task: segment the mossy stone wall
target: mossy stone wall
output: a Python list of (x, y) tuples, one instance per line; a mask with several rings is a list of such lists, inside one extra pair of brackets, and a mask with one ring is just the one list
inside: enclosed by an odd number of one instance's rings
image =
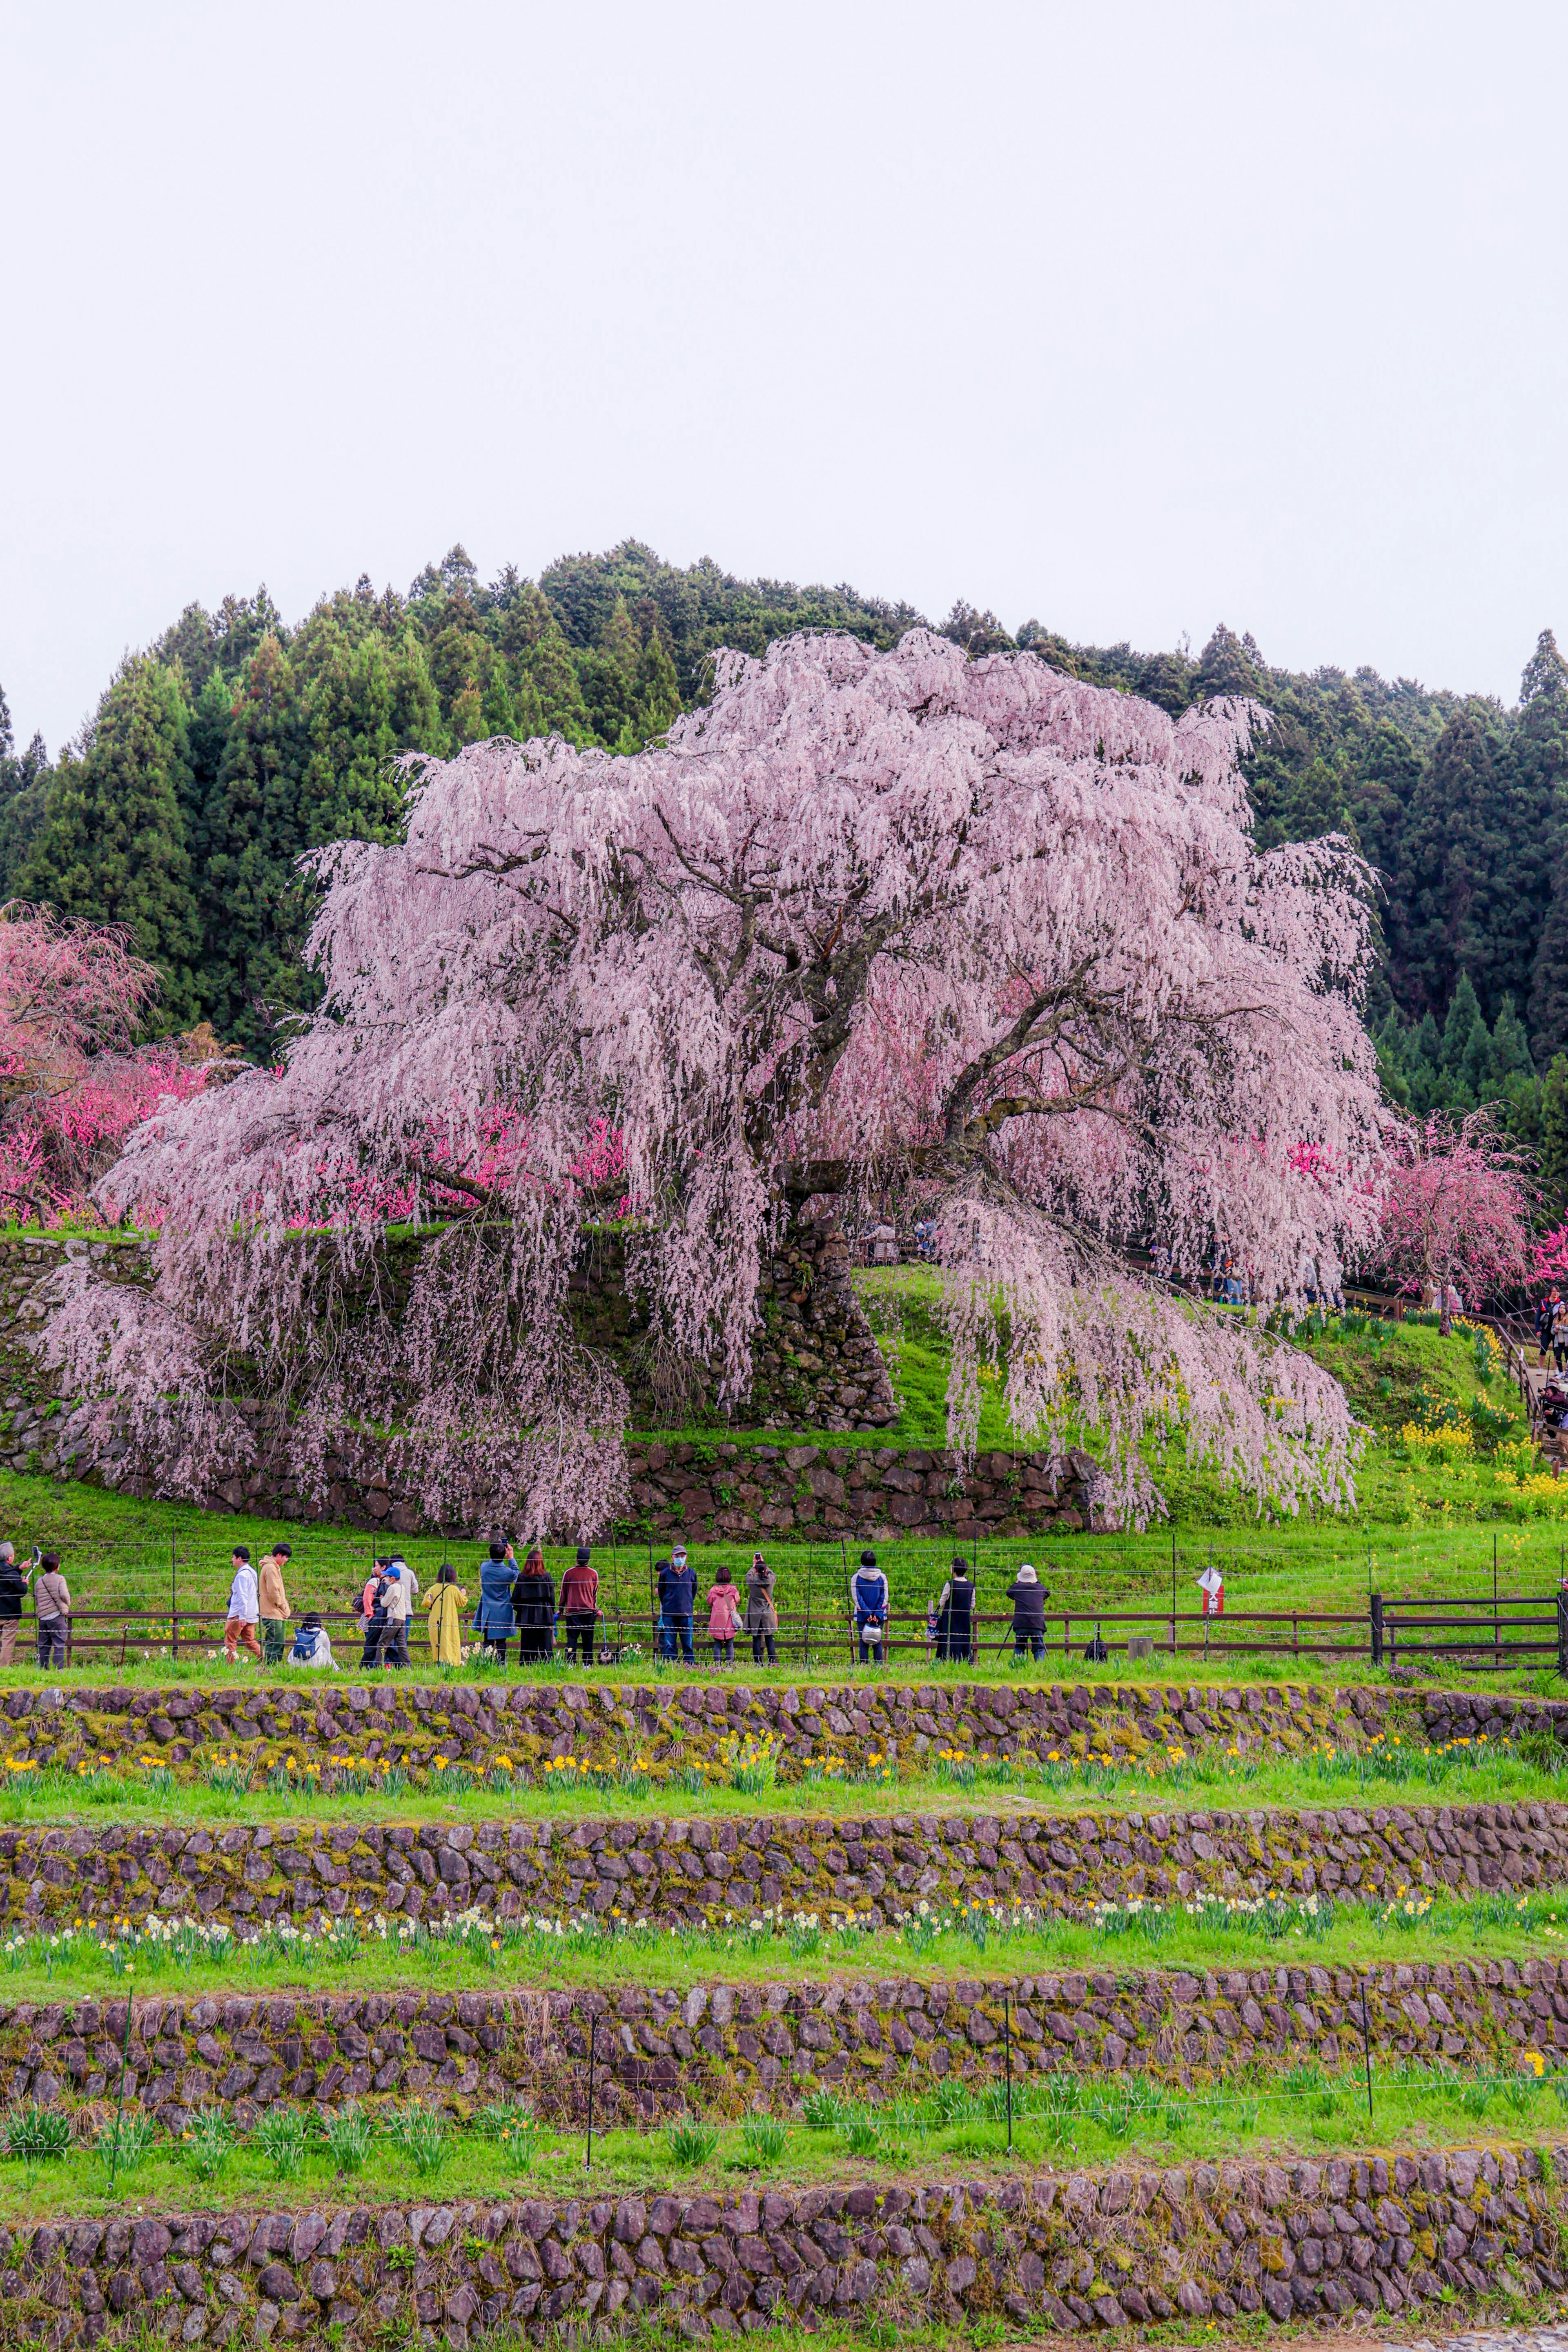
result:
[(1568, 1880), (1568, 1805), (1537, 1801), (1512, 1804), (1204, 1811), (904, 1815), (818, 1819), (771, 1812), (737, 1819), (496, 1820), (459, 1825), (294, 1822), (209, 1828), (7, 1828), (0, 1832), (0, 1924), (30, 1927), (72, 1920), (195, 1916), (254, 1928), (274, 1920), (465, 1914), (702, 1922), (772, 1908), (892, 1920), (917, 1908), (983, 1904), (1087, 1911), (1094, 1905), (1312, 1895), (1386, 1898), (1409, 1888), (1530, 1888)]
[(789, 2115), (811, 2090), (830, 2086), (857, 2104), (924, 2095), (943, 2079), (986, 2085), (1002, 2079), (1009, 2037), (1013, 2073), (1129, 2074), (1190, 2089), (1316, 2061), (1329, 2074), (1363, 2068), (1362, 1994), (1377, 2071), (1406, 2060), (1438, 2068), (1515, 2070), (1528, 2053), (1558, 2068), (1568, 2053), (1568, 1958), (1382, 1965), (1365, 1972), (1303, 1959), (1275, 1967), (1060, 1972), (1005, 1979), (831, 1978), (809, 1983), (716, 1982), (681, 1989), (553, 1990), (139, 1997), (126, 2042), (126, 1998), (0, 2004), (0, 2101), (75, 2108), (119, 2096), (122, 2050), (128, 2054), (124, 2095), (177, 2136), (198, 2109), (220, 2103), (245, 2130), (272, 2104), (395, 2103), (415, 2094), (468, 2117), (483, 2102), (526, 2098), (550, 2125), (585, 2122), (590, 2019), (597, 2016), (595, 2116), (604, 2124), (683, 2112), (731, 2119), (762, 2108)]
[[(327, 1783), (343, 1767), (403, 1769), (422, 1786), (455, 1765), (483, 1775), (500, 1764), (525, 1786), (548, 1778), (547, 1764), (611, 1771), (643, 1765), (654, 1786), (666, 1785), (674, 1766), (719, 1773), (736, 1748), (771, 1742), (781, 1780), (795, 1780), (814, 1769), (853, 1773), (885, 1766), (888, 1776), (947, 1757), (1082, 1761), (1091, 1756), (1171, 1770), (1180, 1759), (1298, 1757), (1322, 1742), (1360, 1748), (1390, 1721), (1385, 1694), (1311, 1688), (951, 1683), (756, 1687), (741, 1683), (594, 1684), (419, 1683), (412, 1673), (365, 1684), (175, 1685), (162, 1691), (120, 1686), (83, 1690), (19, 1686), (0, 1696), (0, 1768), (14, 1780), (26, 1770), (162, 1768), (186, 1780), (240, 1758), (258, 1780), (275, 1769), (320, 1769)], [(1491, 1734), (1507, 1733), (1515, 1719), (1498, 1717)]]
[(870, 2328), (985, 2323), (1064, 2334), (1155, 2323), (1386, 2315), (1419, 2325), (1426, 2306), (1562, 2293), (1568, 2149), (1496, 2147), (1412, 2156), (1343, 2156), (1291, 2166), (1228, 2163), (904, 2188), (901, 2185), (539, 2200), (500, 2205), (346, 2206), (318, 2211), (162, 2214), (58, 2222), (0, 2234), (0, 2320), (10, 2341), (39, 2340), (63, 2347), (149, 2326), (189, 2343), (294, 2341), (361, 2347), (440, 2334), (458, 2347), (483, 2329), (559, 2342), (560, 2329), (657, 2318), (695, 2341), (821, 2315)]

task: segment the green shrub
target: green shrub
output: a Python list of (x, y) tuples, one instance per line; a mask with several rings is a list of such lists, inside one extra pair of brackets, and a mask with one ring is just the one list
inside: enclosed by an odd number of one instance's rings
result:
[(695, 2121), (685, 2121), (669, 2126), (666, 2137), (671, 2160), (683, 2168), (695, 2168), (710, 2162), (717, 2147), (717, 2133), (711, 2128)]
[(71, 2142), (70, 2118), (62, 2111), (33, 2104), (14, 2111), (4, 2123), (5, 2154), (31, 2165), (43, 2161), (62, 2159), (68, 2152)]

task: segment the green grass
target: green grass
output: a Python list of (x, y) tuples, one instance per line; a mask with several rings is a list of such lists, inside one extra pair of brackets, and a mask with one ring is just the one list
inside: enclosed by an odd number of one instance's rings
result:
[(920, 1904), (898, 1925), (876, 1929), (840, 1913), (727, 1915), (703, 1928), (591, 1922), (538, 1916), (505, 1922), (469, 1919), (437, 1929), (347, 1919), (325, 1934), (266, 1932), (244, 1942), (221, 1927), (166, 1927), (155, 1932), (64, 1931), (13, 1937), (0, 1948), (0, 1988), (65, 2001), (90, 1992), (359, 1991), (366, 1981), (423, 1989), (655, 1986), (683, 1988), (700, 1981), (802, 1982), (880, 1969), (931, 1979), (986, 1970), (1001, 1974), (1158, 1965), (1196, 1970), (1292, 1961), (1352, 1966), (1402, 1960), (1536, 1957), (1568, 1944), (1568, 1888), (1520, 1895), (1398, 1898), (1376, 1906), (1284, 1899), (1118, 1906), (1082, 1920), (976, 1905), (949, 1910)]
[[(1418, 1323), (1379, 1327), (1356, 1318), (1313, 1332), (1310, 1344), (1375, 1429), (1362, 1479), (1361, 1514), (1261, 1525), (1244, 1498), (1227, 1495), (1173, 1456), (1160, 1466), (1176, 1523), (1141, 1535), (988, 1535), (962, 1548), (977, 1568), (982, 1612), (998, 1613), (1019, 1560), (1033, 1557), (1049, 1594), (1047, 1677), (1085, 1678), (1082, 1653), (1103, 1612), (1143, 1612), (1157, 1642), (1161, 1610), (1191, 1615), (1197, 1575), (1211, 1557), (1226, 1575), (1228, 1622), (1221, 1628), (1182, 1627), (1177, 1657), (1155, 1655), (1152, 1674), (1213, 1680), (1265, 1671), (1356, 1678), (1356, 1666), (1318, 1651), (1295, 1621), (1301, 1612), (1364, 1613), (1368, 1590), (1412, 1600), (1490, 1593), (1495, 1547), (1500, 1592), (1549, 1596), (1568, 1563), (1568, 1523), (1539, 1513), (1568, 1512), (1568, 1481), (1528, 1490), (1486, 1457), (1436, 1469), (1405, 1457), (1397, 1434), (1412, 1413), (1470, 1412), (1478, 1396), (1499, 1421), (1511, 1393), (1499, 1373), (1480, 1383), (1472, 1342)], [(225, 1675), (217, 1625), (193, 1626), (189, 1612), (223, 1609), (235, 1542), (258, 1553), (278, 1537), (295, 1546), (287, 1584), (296, 1608), (345, 1609), (357, 1598), (375, 1552), (398, 1540), (426, 1586), (443, 1557), (452, 1556), (471, 1598), (477, 1597), (478, 1546), (455, 1536), (394, 1538), (344, 1528), (235, 1516), (120, 1496), (86, 1486), (0, 1472), (0, 1532), (64, 1552), (82, 1637), (110, 1631), (116, 1639), (86, 1670), (93, 1680), (163, 1679), (172, 1601), (185, 1612), (180, 1664), (213, 1680)], [(821, 1526), (765, 1545), (777, 1576), (785, 1680), (839, 1674), (848, 1663), (847, 1581), (860, 1539)], [(940, 1427), (927, 1424), (946, 1377), (929, 1317), (930, 1272), (895, 1269), (856, 1276), (875, 1298), (883, 1292), (902, 1302), (910, 1418), (894, 1441), (941, 1443)], [(651, 1543), (620, 1538), (596, 1546), (606, 1633), (626, 1643), (631, 1678), (654, 1678)], [(905, 1679), (928, 1678), (921, 1627), (947, 1572), (954, 1545), (895, 1538), (878, 1544), (892, 1586), (896, 1635), (913, 1642), (889, 1670)], [(753, 1549), (750, 1540), (702, 1546), (696, 1562), (705, 1578), (722, 1558), (741, 1575)], [(147, 1643), (119, 1643), (121, 1611), (151, 1612)], [(690, 1432), (721, 1487), (720, 1432)], [(808, 1433), (819, 1454), (852, 1451), (863, 1438)], [(419, 1623), (410, 1643), (417, 1679), (436, 1679)], [(357, 1671), (358, 1635), (334, 1628), (342, 1672)], [(1274, 1613), (1282, 1622), (1248, 1633), (1237, 1613)], [(1268, 1638), (1269, 1650), (1228, 1656), (1218, 1645)], [(790, 1444), (787, 1434), (737, 1433), (735, 1444)], [(737, 1675), (760, 1682), (777, 1678), (750, 1665), (743, 1639)], [(36, 1679), (36, 1667), (0, 1672), (0, 1682)], [(552, 1547), (549, 1559), (559, 1579), (570, 1551)], [(1333, 1638), (1354, 1644), (1364, 1634), (1349, 1623)], [(983, 1445), (1007, 1434), (986, 1422)], [(111, 1625), (94, 1627), (93, 1611), (111, 1612)]]
[(1103, 1724), (1087, 1754), (1050, 1748), (1041, 1759), (956, 1749), (855, 1770), (852, 1752), (842, 1768), (769, 1764), (767, 1779), (724, 1760), (632, 1769), (632, 1754), (524, 1787), (509, 1773), (501, 1790), (476, 1773), (453, 1796), (450, 1773), (386, 1787), (356, 1771), (301, 1776), (275, 1793), (258, 1769), (248, 1790), (235, 1785), (244, 1774), (225, 1767), (216, 1787), (202, 1774), (177, 1780), (161, 1770), (153, 1791), (141, 1780), (107, 1769), (85, 1775), (47, 1766), (9, 1771), (0, 1781), (0, 1823), (102, 1824), (106, 1814), (135, 1826), (209, 1826), (244, 1821), (476, 1822), (501, 1818), (566, 1820), (678, 1816), (863, 1815), (894, 1801), (901, 1811), (1030, 1812), (1207, 1802), (1298, 1809), (1392, 1795), (1474, 1804), (1556, 1797), (1564, 1790), (1561, 1772), (1500, 1741), (1449, 1743), (1438, 1748), (1407, 1736), (1372, 1745), (1324, 1740), (1299, 1759), (1171, 1744), (1140, 1757), (1119, 1751)]
[(0, 2213), (6, 2221), (145, 2210), (211, 2210), (265, 2199), (267, 2208), (306, 2208), (342, 2200), (408, 2200), (439, 2177), (441, 2197), (453, 2200), (634, 2191), (720, 2172), (794, 2186), (894, 2173), (911, 2182), (951, 2178), (955, 2161), (990, 2179), (1030, 2166), (1113, 2163), (1135, 2146), (1142, 2159), (1176, 2164), (1228, 2156), (1320, 2156), (1336, 2147), (1474, 2145), (1477, 2137), (1527, 2140), (1561, 2131), (1564, 2114), (1555, 2078), (1539, 2084), (1522, 2074), (1375, 2075), (1370, 2117), (1364, 2078), (1349, 2066), (1342, 2075), (1292, 2088), (1275, 2083), (1183, 2095), (1132, 2077), (1014, 2080), (1010, 2155), (1005, 2087), (941, 2084), (929, 2095), (865, 2108), (820, 2094), (778, 2141), (745, 2123), (722, 2126), (679, 2121), (664, 2131), (595, 2129), (591, 2171), (584, 2168), (585, 2136), (542, 2129), (511, 2139), (453, 2125), (415, 2103), (371, 2130), (361, 2160), (333, 2147), (315, 2126), (283, 2171), (264, 2133), (240, 2134), (213, 2111), (198, 2116), (179, 2140), (155, 2137), (139, 2152), (123, 2147), (112, 2195), (104, 2152), (90, 2143), (0, 2158)]

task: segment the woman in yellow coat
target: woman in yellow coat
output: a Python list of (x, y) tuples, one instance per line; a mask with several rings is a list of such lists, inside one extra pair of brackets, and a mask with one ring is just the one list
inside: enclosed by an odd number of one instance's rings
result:
[(426, 1600), (430, 1648), (436, 1664), (455, 1666), (462, 1663), (463, 1613), (466, 1606), (466, 1592), (456, 1585), (455, 1569), (449, 1564), (442, 1564), (438, 1577)]

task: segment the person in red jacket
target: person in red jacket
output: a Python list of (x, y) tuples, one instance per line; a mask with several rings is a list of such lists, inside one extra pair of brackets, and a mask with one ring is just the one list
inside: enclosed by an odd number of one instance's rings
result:
[(580, 1654), (584, 1666), (593, 1664), (595, 1622), (600, 1613), (597, 1608), (598, 1572), (591, 1564), (590, 1547), (579, 1545), (574, 1563), (562, 1576), (559, 1602), (567, 1628), (567, 1657), (569, 1661)]

